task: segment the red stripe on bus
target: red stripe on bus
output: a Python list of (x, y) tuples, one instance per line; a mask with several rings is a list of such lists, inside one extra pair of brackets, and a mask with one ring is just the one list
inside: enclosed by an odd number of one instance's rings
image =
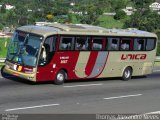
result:
[(97, 60), (98, 52), (96, 51), (92, 51), (91, 53), (88, 61), (85, 69), (85, 73), (88, 77), (90, 75), (92, 71), (94, 66), (95, 66), (96, 58)]
[[(108, 52), (108, 55), (104, 65), (101, 71), (100, 74), (99, 74), (96, 76), (94, 77), (96, 78), (100, 75), (101, 75), (101, 72), (102, 73), (107, 63), (109, 56), (110, 52)], [(107, 67), (106, 66), (106, 68), (107, 68)]]

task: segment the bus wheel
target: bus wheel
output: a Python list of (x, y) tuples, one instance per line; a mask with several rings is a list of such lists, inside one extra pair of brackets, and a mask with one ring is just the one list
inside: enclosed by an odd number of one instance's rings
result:
[(127, 67), (124, 71), (123, 73), (122, 80), (125, 81), (129, 81), (127, 80), (131, 79), (132, 75), (132, 71), (131, 67)]
[(67, 73), (63, 70), (61, 70), (57, 73), (56, 78), (54, 81), (54, 82), (56, 85), (60, 85), (63, 84), (67, 76)]
[(7, 77), (7, 75), (8, 74), (4, 73), (4, 71), (3, 71), (5, 66), (2, 66), (1, 71), (2, 78), (3, 77)]

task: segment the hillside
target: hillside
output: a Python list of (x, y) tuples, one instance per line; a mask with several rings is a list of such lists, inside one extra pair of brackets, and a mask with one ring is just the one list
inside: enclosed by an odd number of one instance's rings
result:
[[(154, 23), (160, 23), (159, 18), (160, 15), (154, 14), (152, 13), (154, 12), (149, 11), (147, 7), (148, 6), (152, 3), (160, 0), (140, 0), (142, 1), (136, 0), (44, 0), (19, 0), (21, 1), (15, 0), (0, 0), (0, 6), (1, 4), (0, 11), (0, 30), (4, 28), (5, 27), (15, 28), (18, 26), (20, 26), (28, 24), (33, 24), (36, 22), (42, 21), (49, 22), (72, 23), (80, 23), (97, 25), (102, 26), (108, 28), (123, 28), (132, 27), (144, 30), (155, 32), (159, 31), (160, 26)], [(132, 8), (132, 10), (136, 9), (135, 14), (128, 16), (126, 14), (122, 9), (124, 9), (127, 7)], [(104, 13), (116, 13), (116, 15), (114, 16), (107, 16), (102, 14)], [(9, 5), (14, 7), (13, 9), (7, 10), (5, 5)]]

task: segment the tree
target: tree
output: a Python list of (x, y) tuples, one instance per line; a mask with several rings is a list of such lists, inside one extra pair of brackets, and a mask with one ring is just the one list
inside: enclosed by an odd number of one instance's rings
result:
[(128, 2), (128, 0), (111, 0), (110, 3), (111, 1), (112, 10), (115, 11), (125, 8)]
[(3, 26), (0, 22), (0, 30), (4, 29), (3, 28)]
[(149, 8), (149, 5), (152, 3), (156, 1), (154, 0), (131, 0), (134, 4), (137, 9)]
[(24, 26), (22, 25), (27, 25), (28, 21), (28, 18), (25, 16), (21, 16), (19, 19), (19, 23), (18, 21), (19, 25)]
[(3, 19), (5, 20), (7, 26), (16, 25), (17, 23), (17, 16), (15, 12), (16, 11), (11, 10), (9, 11), (7, 11), (6, 14), (5, 14)]
[(154, 32), (160, 28), (160, 24), (159, 26), (160, 20), (160, 15), (156, 12), (154, 12), (149, 9), (149, 5), (156, 0), (132, 0), (134, 3), (137, 10), (131, 17), (130, 20), (129, 20), (125, 22), (125, 26), (123, 27), (132, 27), (137, 28), (143, 30)]
[(80, 16), (81, 21), (80, 19), (81, 23), (88, 24), (97, 24), (97, 21), (100, 15), (102, 15), (103, 12), (102, 9), (97, 6), (93, 4), (88, 4), (90, 5), (82, 6), (80, 9), (81, 12), (82, 10), (82, 16)]
[(114, 17), (115, 20), (119, 20), (124, 18), (126, 15), (126, 13), (122, 10), (118, 10), (117, 9), (116, 14)]
[(134, 15), (131, 16), (130, 20), (126, 21), (125, 23), (125, 27), (132, 27), (137, 28), (143, 30), (154, 32), (156, 30), (160, 28), (160, 24), (159, 26), (160, 20), (160, 15), (157, 13), (149, 11), (146, 11), (146, 12), (142, 14), (142, 13), (137, 11)]
[(1, 13), (6, 13), (6, 7), (4, 3), (1, 8)]

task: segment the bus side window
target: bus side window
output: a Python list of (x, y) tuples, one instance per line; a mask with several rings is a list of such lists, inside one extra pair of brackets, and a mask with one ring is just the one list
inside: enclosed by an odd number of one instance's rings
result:
[(144, 51), (145, 49), (145, 39), (138, 39), (140, 38), (134, 40), (134, 50), (140, 51)]
[(123, 38), (121, 41), (120, 50), (128, 50), (126, 51), (131, 50), (131, 46), (132, 40), (129, 38)]
[(85, 50), (88, 50), (88, 37), (76, 37), (75, 50), (83, 50), (81, 51)]
[(74, 37), (61, 37), (60, 43), (59, 50), (73, 50), (74, 46)]
[(154, 49), (155, 47), (155, 42), (156, 44), (155, 39), (147, 39), (146, 47), (146, 51), (147, 49), (149, 51)]
[(103, 39), (105, 38), (93, 38), (92, 49), (93, 50), (103, 50)]
[(119, 50), (119, 44), (120, 38), (108, 38), (107, 50), (113, 50), (114, 51)]

